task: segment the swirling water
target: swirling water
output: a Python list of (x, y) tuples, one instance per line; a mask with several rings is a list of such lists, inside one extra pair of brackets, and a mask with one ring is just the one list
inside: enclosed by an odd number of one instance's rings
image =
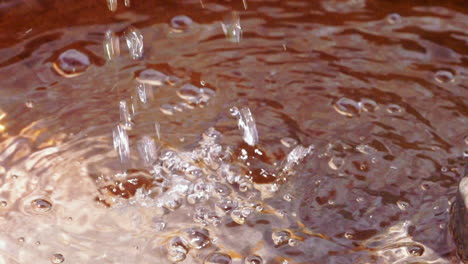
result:
[(220, 1), (196, 0), (164, 1), (11, 1), (1, 2), (0, 93), (0, 263), (363, 263), (458, 263), (447, 228), (449, 210), (468, 151), (468, 49), (468, 12), (465, 1), (301, 0), (287, 1), (272, 0)]

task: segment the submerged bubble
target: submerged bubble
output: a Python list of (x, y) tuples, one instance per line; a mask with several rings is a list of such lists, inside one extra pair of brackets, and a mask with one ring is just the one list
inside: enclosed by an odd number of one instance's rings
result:
[(226, 37), (230, 42), (239, 43), (242, 37), (242, 28), (240, 24), (240, 17), (238, 13), (233, 11), (230, 15), (225, 18), (223, 23), (221, 23), (222, 29)]
[(275, 246), (279, 246), (283, 245), (288, 244), (290, 237), (291, 239), (291, 235), (288, 231), (282, 230), (277, 230), (279, 231), (274, 231), (272, 234), (272, 239), (275, 245)]
[(84, 73), (91, 64), (89, 57), (85, 54), (75, 49), (71, 49), (66, 51), (59, 55), (58, 59), (53, 63), (53, 67), (57, 73), (64, 77), (69, 78), (75, 77), (80, 75)]
[(48, 201), (44, 199), (36, 199), (31, 202), (31, 205), (34, 211), (43, 213), (46, 212), (50, 211), (52, 208), (52, 204)]
[(339, 114), (350, 117), (358, 116), (360, 111), (360, 109), (359, 104), (355, 101), (351, 99), (343, 97), (336, 101), (333, 106), (334, 108)]
[(437, 82), (441, 84), (452, 82), (454, 82), (455, 78), (453, 73), (449, 71), (445, 70), (440, 70), (435, 73), (434, 77)]
[(243, 264), (263, 264), (263, 260), (260, 256), (256, 255), (253, 255), (246, 257), (244, 260)]
[(135, 28), (130, 28), (129, 30), (125, 32), (125, 37), (127, 45), (128, 48), (132, 58), (134, 60), (142, 58), (143, 54), (143, 36), (141, 32)]
[(55, 264), (59, 264), (64, 262), (65, 260), (64, 256), (61, 254), (56, 253), (51, 256), (51, 263)]
[(118, 36), (113, 32), (109, 30), (105, 33), (105, 37), (103, 43), (104, 52), (107, 60), (111, 60), (120, 55), (120, 44)]
[(174, 32), (180, 32), (187, 31), (192, 24), (193, 24), (193, 20), (189, 17), (184, 15), (180, 15), (173, 18), (172, 18), (170, 23), (171, 27)]
[(207, 256), (207, 257), (204, 262), (204, 264), (231, 264), (232, 262), (232, 258), (227, 254), (218, 252), (214, 252)]

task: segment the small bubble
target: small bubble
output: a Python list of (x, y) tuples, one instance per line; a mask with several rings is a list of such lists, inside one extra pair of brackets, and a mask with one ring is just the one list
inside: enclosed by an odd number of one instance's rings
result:
[(236, 210), (232, 210), (230, 215), (232, 220), (236, 223), (240, 225), (244, 224), (246, 220), (246, 217), (243, 215), (241, 210), (235, 209)]
[(401, 22), (401, 16), (397, 13), (392, 13), (387, 16), (387, 22), (390, 24), (395, 24)]
[(18, 240), (18, 242), (23, 243), (25, 242), (25, 238), (24, 237), (20, 237), (16, 240)]
[(345, 161), (345, 159), (341, 157), (333, 156), (335, 157), (330, 158), (329, 162), (328, 163), (329, 167), (334, 170), (338, 170), (344, 165)]
[(61, 254), (55, 253), (57, 254), (53, 254), (51, 258), (51, 263), (56, 264), (63, 263), (65, 259), (63, 255)]
[(278, 230), (280, 231), (274, 231), (272, 234), (272, 239), (275, 245), (276, 246), (280, 246), (288, 243), (289, 239), (290, 239), (291, 235), (288, 231), (282, 230)]
[(455, 78), (453, 73), (449, 71), (445, 70), (440, 70), (435, 73), (434, 78), (438, 83), (442, 84), (452, 82), (454, 82)]
[(246, 257), (244, 260), (243, 264), (263, 264), (263, 260), (260, 256), (256, 255), (253, 255)]
[(378, 106), (376, 102), (372, 100), (368, 99), (361, 99), (359, 103), (358, 104), (359, 108), (363, 111), (368, 112), (375, 112), (378, 108)]
[(40, 241), (36, 241), (35, 244), (36, 245), (38, 246), (42, 244), (41, 243)]
[(408, 253), (412, 255), (413, 256), (422, 256), (424, 252), (424, 247), (420, 245), (412, 245), (407, 247)]
[(298, 245), (298, 240), (293, 238), (292, 238), (288, 240), (288, 245), (292, 247), (294, 247)]
[(344, 235), (345, 238), (349, 239), (353, 239), (353, 234), (352, 234), (348, 232), (347, 231)]
[(203, 248), (210, 244), (209, 231), (206, 229), (193, 228), (185, 230), (185, 233), (186, 239), (189, 245), (194, 248), (199, 249)]
[(340, 114), (349, 117), (358, 116), (360, 111), (360, 109), (359, 104), (355, 101), (351, 99), (343, 97), (336, 101), (333, 106), (336, 111)]
[(387, 112), (391, 114), (396, 114), (401, 113), (403, 112), (403, 108), (401, 106), (394, 104), (389, 104), (387, 107)]
[(31, 100), (29, 100), (25, 102), (25, 106), (30, 109), (32, 109), (34, 106), (34, 102)]
[(448, 171), (448, 168), (446, 167), (441, 167), (441, 172), (445, 172), (444, 173)]
[(5, 201), (1, 201), (0, 204), (1, 207), (5, 207), (9, 204)]
[(397, 201), (397, 206), (398, 206), (400, 210), (405, 211), (408, 209), (409, 205), (409, 203), (402, 201)]
[(288, 202), (291, 202), (293, 198), (294, 197), (290, 194), (284, 194), (283, 197), (284, 200)]
[(205, 259), (204, 264), (230, 264), (232, 263), (232, 259), (228, 254), (217, 252), (213, 252), (215, 253), (212, 253)]
[(42, 199), (36, 199), (31, 202), (31, 205), (34, 211), (42, 213), (50, 211), (52, 209), (52, 205), (49, 201)]
[(188, 30), (193, 23), (193, 20), (189, 17), (184, 15), (180, 15), (173, 18), (172, 18), (170, 23), (171, 27), (174, 32), (183, 32)]

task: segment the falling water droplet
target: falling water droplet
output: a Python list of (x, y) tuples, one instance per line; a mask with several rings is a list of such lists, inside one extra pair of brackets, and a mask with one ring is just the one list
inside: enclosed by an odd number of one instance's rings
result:
[(142, 58), (143, 54), (143, 36), (141, 32), (137, 29), (132, 27), (133, 28), (131, 28), (125, 32), (125, 37), (127, 45), (128, 48), (132, 58), (134, 60)]
[(105, 37), (103, 43), (104, 52), (107, 60), (111, 60), (120, 55), (120, 44), (118, 36), (113, 32), (109, 30), (105, 33)]
[(253, 255), (246, 257), (244, 260), (243, 264), (263, 264), (263, 260), (260, 256), (256, 255)]
[(71, 49), (66, 51), (59, 55), (58, 59), (52, 65), (55, 71), (62, 76), (68, 78), (76, 77), (84, 73), (87, 69), (91, 63), (87, 55), (75, 49)]
[(240, 17), (238, 13), (236, 12), (232, 12), (229, 16), (225, 17), (225, 18), (223, 23), (221, 23), (222, 29), (227, 39), (231, 42), (238, 43), (241, 41), (242, 35), (242, 28), (240, 22)]
[(231, 264), (232, 262), (232, 258), (227, 254), (218, 252), (214, 252), (207, 256), (207, 257), (204, 262), (204, 264)]
[(108, 9), (112, 12), (115, 12), (117, 9), (117, 0), (107, 0)]
[(64, 262), (65, 260), (64, 256), (61, 254), (55, 253), (57, 254), (53, 254), (51, 258), (51, 263), (55, 264), (59, 264)]
[(434, 77), (437, 82), (441, 84), (454, 82), (455, 78), (453, 73), (449, 71), (445, 70), (440, 70), (435, 73)]
[(44, 199), (36, 199), (31, 202), (31, 205), (34, 211), (42, 213), (50, 211), (52, 208), (52, 204), (48, 201)]
[(397, 206), (398, 206), (400, 210), (405, 211), (408, 209), (409, 205), (410, 204), (404, 201), (397, 201)]
[(177, 33), (183, 32), (188, 30), (193, 23), (193, 20), (189, 17), (184, 15), (180, 15), (173, 18), (172, 17), (170, 24), (173, 32), (179, 32)]

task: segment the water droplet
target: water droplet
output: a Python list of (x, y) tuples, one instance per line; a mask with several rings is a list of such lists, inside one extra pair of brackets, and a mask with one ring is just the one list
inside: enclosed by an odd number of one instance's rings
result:
[(243, 132), (243, 138), (246, 143), (251, 146), (257, 145), (258, 141), (258, 134), (255, 121), (251, 112), (249, 108), (247, 107), (243, 107), (240, 111), (236, 108), (231, 108), (234, 109), (230, 112), (237, 112), (240, 114), (237, 116), (238, 120), (238, 126)]
[(334, 108), (339, 114), (350, 117), (357, 116), (359, 115), (360, 109), (359, 104), (355, 101), (351, 99), (343, 97), (336, 101), (333, 106)]
[(207, 229), (192, 228), (185, 230), (184, 234), (188, 242), (189, 246), (194, 248), (199, 249), (203, 248), (210, 244), (209, 232)]
[(193, 23), (193, 20), (189, 17), (184, 15), (180, 15), (173, 18), (172, 17), (170, 24), (173, 32), (178, 32), (176, 33), (187, 31)]
[(204, 264), (231, 264), (232, 262), (232, 258), (227, 254), (218, 252), (214, 252), (207, 256), (207, 257), (204, 262)]
[(42, 213), (50, 211), (52, 208), (52, 204), (48, 201), (44, 199), (36, 199), (31, 202), (31, 205), (34, 211)]
[(107, 4), (108, 8), (111, 12), (115, 12), (117, 9), (117, 0), (107, 0)]
[(240, 225), (244, 224), (246, 220), (246, 218), (242, 212), (242, 211), (238, 209), (233, 209), (235, 210), (232, 210), (230, 215), (232, 220), (236, 223)]
[(452, 82), (454, 82), (455, 78), (453, 73), (449, 71), (445, 70), (440, 70), (435, 73), (434, 77), (437, 82), (441, 84)]
[(239, 43), (242, 37), (242, 28), (240, 22), (240, 17), (238, 13), (236, 12), (232, 12), (229, 16), (225, 17), (225, 18), (223, 23), (221, 23), (222, 29), (227, 39), (231, 42), (235, 43)]
[(126, 101), (124, 100), (123, 100), (119, 102), (120, 120), (121, 124), (123, 125), (125, 129), (131, 129), (133, 125), (132, 123), (132, 119), (130, 115), (129, 109)]
[(104, 53), (106, 57), (107, 60), (111, 60), (120, 55), (120, 44), (118, 36), (117, 36), (113, 31), (109, 30), (105, 33), (105, 37), (103, 41), (103, 45)]
[(243, 264), (263, 264), (263, 260), (260, 256), (256, 255), (253, 255), (246, 257), (244, 260)]
[(291, 235), (288, 231), (282, 230), (278, 230), (280, 231), (274, 231), (272, 234), (272, 239), (276, 247), (286, 244), (287, 244), (291, 236)]
[(424, 252), (424, 247), (421, 245), (414, 244), (416, 245), (407, 246), (408, 253), (412, 255), (413, 256), (422, 256)]
[(114, 127), (113, 134), (113, 140), (114, 148), (117, 152), (121, 163), (124, 167), (128, 163), (130, 159), (130, 155), (129, 140), (128, 135), (126, 131), (122, 126), (123, 125), (117, 125), (115, 129)]
[(132, 58), (134, 60), (142, 58), (143, 54), (143, 36), (141, 32), (135, 28), (131, 27), (128, 31), (125, 32), (125, 37), (127, 45), (128, 48)]
[(58, 59), (53, 63), (53, 67), (56, 72), (62, 76), (68, 78), (76, 77), (84, 73), (87, 69), (91, 63), (87, 55), (75, 49), (71, 49), (66, 51), (59, 55)]
[(448, 168), (446, 167), (441, 167), (441, 172), (445, 172), (443, 173), (448, 172)]
[(292, 247), (294, 247), (298, 245), (298, 240), (293, 238), (292, 238), (288, 240), (288, 245)]
[(157, 152), (156, 146), (154, 141), (151, 137), (147, 136), (143, 136), (143, 138), (138, 142), (137, 146), (140, 156), (143, 160), (145, 165), (150, 166), (155, 162), (156, 158), (156, 150)]
[(395, 24), (401, 22), (401, 16), (399, 14), (395, 13), (392, 13), (387, 16), (387, 20), (389, 24)]
[(0, 203), (0, 207), (5, 207), (9, 204), (5, 201), (1, 201)]
[(25, 242), (25, 238), (24, 237), (20, 237), (16, 240), (18, 240), (18, 242), (23, 243)]

